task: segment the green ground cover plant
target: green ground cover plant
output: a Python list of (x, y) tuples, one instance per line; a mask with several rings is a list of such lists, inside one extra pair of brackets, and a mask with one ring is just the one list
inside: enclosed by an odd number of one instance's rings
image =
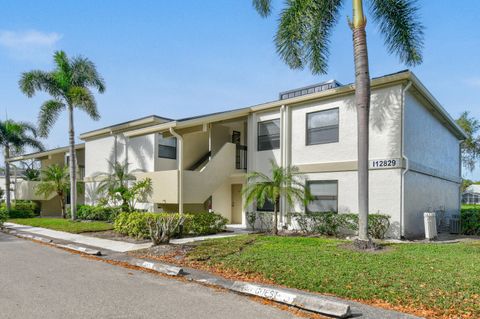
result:
[(63, 231), (71, 233), (76, 233), (91, 232), (104, 231), (113, 229), (113, 225), (110, 223), (99, 221), (86, 222), (76, 221), (60, 218), (23, 218), (19, 219), (10, 219), (7, 221), (18, 224), (45, 228), (55, 230)]
[(285, 286), (375, 303), (385, 302), (401, 310), (424, 311), (423, 315), (433, 318), (480, 318), (480, 275), (478, 268), (480, 261), (480, 242), (449, 244), (390, 244), (383, 252), (371, 253), (357, 251), (344, 247), (350, 242), (329, 238), (282, 237), (258, 235), (245, 235), (231, 238), (218, 239), (203, 242), (187, 255), (187, 260), (239, 274), (258, 276)]

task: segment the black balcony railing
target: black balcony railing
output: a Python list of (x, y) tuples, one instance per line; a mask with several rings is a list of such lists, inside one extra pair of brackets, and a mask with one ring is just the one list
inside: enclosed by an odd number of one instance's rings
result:
[(236, 147), (236, 169), (245, 170), (247, 169), (247, 146), (237, 144)]

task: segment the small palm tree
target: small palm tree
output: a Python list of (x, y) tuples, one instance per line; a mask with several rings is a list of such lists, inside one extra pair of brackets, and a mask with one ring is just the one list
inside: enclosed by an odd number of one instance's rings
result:
[(70, 184), (69, 171), (68, 167), (56, 164), (52, 164), (41, 171), (41, 182), (37, 185), (35, 190), (37, 195), (42, 195), (46, 198), (52, 194), (56, 194), (58, 197), (60, 202), (62, 213), (62, 218), (66, 217), (65, 205), (66, 201), (66, 197), (70, 188)]
[[(280, 16), (278, 29), (275, 38), (277, 52), (291, 69), (302, 69), (307, 67), (315, 74), (326, 74), (329, 52), (330, 36), (340, 16), (340, 10), (347, 0), (287, 0)], [(369, 205), (368, 201), (369, 169), (368, 156), (369, 142), (369, 125), (370, 93), (371, 89), (366, 34), (366, 26), (367, 20), (364, 13), (362, 0), (352, 0), (353, 14), (353, 21), (348, 21), (353, 34), (353, 39), (355, 70), (355, 102), (357, 110), (358, 140), (358, 192), (359, 214), (359, 240), (368, 242), (368, 215)], [(423, 32), (423, 27), (418, 18), (417, 0), (368, 0), (373, 21), (377, 23), (389, 52), (398, 55), (401, 61), (408, 65), (416, 65), (422, 62)], [(272, 0), (253, 0), (253, 5), (262, 17), (268, 17), (272, 12)]]
[(34, 96), (37, 91), (43, 91), (49, 94), (53, 98), (43, 103), (41, 107), (39, 117), (39, 130), (42, 136), (47, 136), (51, 128), (59, 117), (60, 113), (66, 109), (68, 111), (69, 125), (69, 162), (70, 174), (71, 214), (73, 221), (76, 217), (76, 157), (75, 151), (74, 112), (75, 107), (87, 113), (92, 119), (97, 120), (100, 118), (95, 99), (89, 88), (95, 88), (102, 94), (105, 90), (105, 84), (103, 79), (98, 73), (94, 64), (86, 58), (82, 57), (76, 57), (69, 59), (64, 51), (59, 51), (54, 54), (55, 69), (50, 72), (46, 72), (38, 70), (27, 72), (22, 74), (19, 84), (21, 91), (29, 97)]
[(107, 195), (111, 202), (116, 206), (119, 204), (123, 211), (128, 212), (134, 210), (137, 200), (141, 200), (145, 201), (147, 196), (152, 193), (152, 184), (149, 178), (140, 181), (136, 181), (137, 179), (133, 173), (135, 171), (130, 171), (127, 163), (122, 164), (118, 162), (112, 163), (110, 161), (111, 173), (102, 173), (98, 175), (102, 179), (98, 186), (98, 191)]
[(11, 207), (10, 188), (10, 165), (8, 162), (12, 152), (19, 153), (23, 152), (26, 147), (31, 147), (40, 151), (44, 149), (43, 145), (37, 138), (37, 130), (32, 124), (25, 122), (17, 122), (10, 120), (6, 120), (4, 121), (0, 121), (0, 144), (3, 148), (4, 153), (5, 171), (5, 189), (7, 210), (10, 211)]
[(303, 177), (298, 172), (298, 167), (290, 167), (284, 168), (280, 167), (273, 161), (271, 161), (271, 177), (259, 172), (252, 172), (247, 175), (247, 185), (242, 189), (242, 193), (245, 197), (245, 202), (247, 206), (255, 201), (258, 206), (263, 206), (268, 200), (273, 204), (274, 208), (273, 234), (278, 235), (278, 214), (280, 206), (280, 199), (284, 197), (291, 206), (296, 200), (306, 204), (310, 199), (310, 194), (303, 181)]

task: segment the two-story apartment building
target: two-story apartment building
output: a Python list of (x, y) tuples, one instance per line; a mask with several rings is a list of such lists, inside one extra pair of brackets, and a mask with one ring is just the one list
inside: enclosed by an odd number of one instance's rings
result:
[[(143, 118), (81, 134), (84, 145), (85, 188), (84, 197), (86, 203), (96, 203), (98, 198), (96, 174), (110, 170), (108, 162), (125, 161), (139, 178), (150, 177), (153, 183), (153, 193), (148, 203), (142, 204), (142, 208), (152, 211), (194, 211), (210, 209), (225, 216), (234, 224), (246, 225), (245, 211), (250, 210), (268, 210), (270, 207), (244, 207), (241, 192), (248, 171), (269, 173), (271, 160), (282, 166), (298, 166), (315, 199), (306, 207), (281, 205), (281, 223), (288, 225), (287, 212), (320, 211), (357, 212), (357, 126), (353, 85), (342, 85), (333, 80), (322, 84), (281, 93), (278, 100), (235, 110), (176, 120), (154, 116)], [(465, 138), (464, 133), (414, 74), (408, 71), (372, 79), (372, 89), (370, 125), (370, 208), (372, 213), (390, 214), (392, 223), (390, 237), (414, 237), (423, 235), (423, 211), (444, 209), (447, 216), (459, 211), (461, 174), (460, 141)], [(46, 159), (43, 153), (27, 155), (42, 160)]]

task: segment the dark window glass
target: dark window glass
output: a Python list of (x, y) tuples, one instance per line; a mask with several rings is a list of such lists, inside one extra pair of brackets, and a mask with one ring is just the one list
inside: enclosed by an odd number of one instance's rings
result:
[(160, 133), (158, 141), (158, 158), (176, 159), (177, 153), (177, 141), (175, 137), (170, 137), (164, 138)]
[(271, 120), (258, 123), (258, 133), (257, 150), (260, 151), (276, 149), (280, 149), (280, 124), (279, 119), (274, 119), (276, 120)]
[(338, 181), (308, 181), (307, 185), (313, 198), (313, 200), (308, 204), (307, 209), (308, 212), (338, 212)]
[(338, 142), (339, 138), (339, 115), (338, 108), (328, 110), (311, 113), (307, 113), (307, 136), (306, 141), (307, 145), (321, 144), (326, 143)]
[(274, 203), (271, 201), (267, 199), (264, 204), (263, 206), (257, 205), (257, 211), (273, 212), (274, 210)]

